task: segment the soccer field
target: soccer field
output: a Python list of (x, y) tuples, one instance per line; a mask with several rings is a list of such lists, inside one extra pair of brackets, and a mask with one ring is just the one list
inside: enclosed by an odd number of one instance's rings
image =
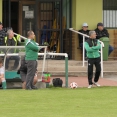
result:
[(62, 88), (51, 88), (36, 90), (29, 91), (29, 90), (14, 89), (4, 90), (0, 90), (0, 117), (117, 117), (117, 87), (102, 87), (98, 88), (91, 88), (93, 89), (83, 88), (72, 89)]

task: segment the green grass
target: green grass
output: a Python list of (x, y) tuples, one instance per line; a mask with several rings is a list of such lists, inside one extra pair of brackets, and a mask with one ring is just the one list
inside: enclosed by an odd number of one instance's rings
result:
[(18, 89), (14, 90), (8, 89), (10, 90), (0, 90), (0, 117), (117, 117), (117, 87), (102, 87), (98, 88), (94, 88), (90, 89), (84, 88), (73, 89), (59, 88), (50, 88), (38, 90), (34, 90), (30, 91)]

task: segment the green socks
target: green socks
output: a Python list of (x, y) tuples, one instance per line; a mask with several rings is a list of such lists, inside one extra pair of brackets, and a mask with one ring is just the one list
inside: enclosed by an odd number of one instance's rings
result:
[(2, 87), (3, 89), (7, 89), (6, 80), (2, 81)]

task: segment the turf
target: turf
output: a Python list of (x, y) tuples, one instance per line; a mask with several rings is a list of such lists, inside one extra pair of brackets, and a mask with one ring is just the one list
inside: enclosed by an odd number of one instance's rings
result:
[(0, 117), (117, 117), (117, 87), (102, 87), (98, 88), (94, 88), (90, 89), (84, 88), (73, 89), (61, 88), (49, 88), (45, 89), (28, 91), (26, 90), (17, 89), (11, 90), (13, 89), (5, 90), (0, 90)]

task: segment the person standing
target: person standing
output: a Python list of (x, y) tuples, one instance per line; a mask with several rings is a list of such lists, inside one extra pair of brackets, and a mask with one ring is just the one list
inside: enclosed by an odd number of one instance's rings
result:
[(26, 82), (26, 89), (29, 90), (36, 89), (38, 88), (34, 86), (33, 83), (34, 77), (37, 69), (37, 65), (38, 53), (40, 49), (36, 42), (34, 41), (35, 35), (33, 31), (28, 31), (27, 35), (28, 37), (27, 41), (26, 39), (25, 49), (26, 55), (25, 60), (27, 65), (27, 69)]
[[(3, 25), (1, 21), (0, 22), (0, 46), (4, 46), (5, 45), (4, 40), (4, 39), (7, 35), (7, 31), (10, 29), (13, 29), (11, 27), (3, 28)], [(1, 52), (2, 52), (2, 51), (1, 50)], [(3, 50), (3, 52), (4, 52), (4, 51)]]
[[(27, 64), (25, 62), (25, 56), (22, 56), (21, 61), (21, 65), (19, 71), (18, 69), (18, 74), (20, 74), (22, 82), (22, 89), (26, 89), (26, 80), (27, 68)], [(34, 78), (33, 82), (34, 86), (36, 84), (38, 80), (37, 75), (37, 74), (36, 72)]]
[[(82, 29), (80, 30), (79, 31), (79, 32), (84, 34), (89, 35), (89, 31), (91, 30), (88, 30), (88, 24), (87, 23), (83, 23), (82, 25)], [(79, 46), (83, 51), (83, 35), (79, 34), (78, 33), (79, 42)], [(84, 41), (86, 41), (88, 38), (86, 36)], [(85, 52), (85, 58), (86, 56), (86, 50)]]
[[(97, 27), (95, 30), (97, 37), (96, 35), (96, 39), (99, 39), (103, 37), (108, 37), (109, 39), (109, 33), (108, 32), (104, 27), (103, 23), (99, 23), (98, 22)], [(110, 44), (109, 47), (108, 55), (110, 55), (114, 49)]]
[[(97, 86), (101, 86), (98, 84), (99, 77), (101, 72), (101, 61), (99, 49), (100, 51), (101, 47), (101, 46), (99, 42), (96, 38), (96, 32), (94, 31), (90, 31), (89, 34), (90, 38), (89, 36), (89, 39), (87, 39), (84, 45), (87, 52), (88, 64), (88, 81), (89, 85), (88, 88), (91, 88), (93, 84)], [(93, 74), (93, 65), (95, 65), (96, 69), (94, 80), (94, 82), (92, 82)]]
[[(18, 39), (14, 37), (14, 33), (13, 30), (9, 29), (7, 32), (7, 36), (5, 37), (4, 42), (6, 46), (19, 46), (20, 44), (19, 40)], [(19, 56), (7, 56), (6, 58), (5, 69), (8, 69), (9, 68), (8, 64), (9, 66), (9, 61), (11, 60), (15, 60), (15, 61), (14, 65), (12, 69), (14, 70), (17, 69), (17, 68), (19, 64), (19, 58), (20, 60)], [(17, 53), (17, 50), (13, 48), (14, 49), (11, 49), (7, 52), (10, 53)]]
[(4, 37), (6, 36), (6, 32), (3, 30), (3, 26), (1, 21), (0, 24), (0, 46), (4, 46)]

